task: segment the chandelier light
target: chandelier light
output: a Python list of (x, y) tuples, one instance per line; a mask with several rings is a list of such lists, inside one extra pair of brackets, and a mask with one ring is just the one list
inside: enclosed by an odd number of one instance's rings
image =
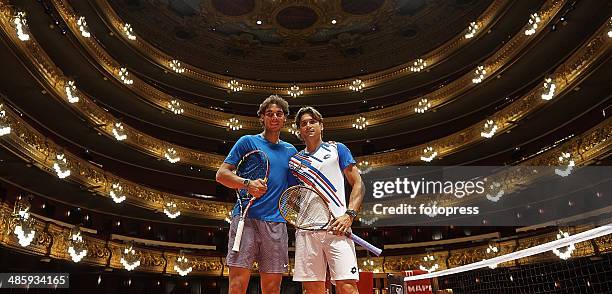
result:
[(17, 223), (14, 229), (14, 233), (17, 237), (20, 246), (25, 247), (29, 246), (34, 239), (36, 233), (34, 220), (30, 216), (30, 212), (31, 206), (29, 202), (26, 198), (20, 196), (15, 206), (15, 213), (17, 217)]
[(82, 16), (78, 18), (77, 23), (78, 26), (82, 36), (86, 38), (90, 38), (91, 36), (91, 35), (84, 16)]
[(369, 124), (369, 123), (365, 117), (363, 116), (359, 116), (356, 120), (354, 124), (352, 126), (358, 130), (362, 130), (366, 129)]
[(116, 140), (121, 141), (125, 140), (127, 137), (127, 135), (121, 122), (116, 122), (112, 130), (112, 133)]
[(67, 160), (64, 153), (60, 153), (56, 155), (56, 159), (53, 165), (53, 168), (59, 178), (62, 179), (68, 177), (71, 173), (70, 169), (68, 167)]
[(610, 17), (608, 24), (609, 30), (608, 28), (607, 36), (610, 38), (612, 38), (612, 17)]
[(295, 98), (303, 94), (303, 92), (298, 85), (294, 84), (289, 88), (288, 93), (291, 97)]
[(231, 117), (226, 124), (227, 128), (232, 131), (236, 131), (242, 129), (243, 127), (243, 126), (237, 118), (233, 117)]
[(558, 158), (558, 163), (561, 168), (555, 168), (555, 174), (556, 174), (562, 177), (566, 177), (570, 175), (572, 172), (575, 165), (575, 161), (572, 158), (570, 153), (566, 152), (562, 152), (560, 156)]
[(361, 79), (355, 79), (351, 84), (349, 87), (351, 91), (352, 90), (356, 92), (360, 91), (364, 88), (365, 84), (364, 83)]
[(483, 131), (481, 132), (481, 136), (485, 138), (492, 138), (498, 129), (497, 125), (495, 124), (493, 120), (487, 120), (484, 125)]
[(467, 32), (464, 36), (466, 39), (470, 39), (470, 38), (474, 37), (478, 30), (479, 29), (479, 25), (475, 22), (471, 22), (468, 27)]
[(183, 113), (184, 111), (184, 110), (178, 100), (171, 100), (168, 104), (167, 106), (173, 113), (178, 115)]
[(29, 40), (30, 39), (29, 30), (27, 23), (26, 17), (26, 13), (22, 11), (18, 11), (13, 17), (13, 25), (17, 34), (19, 40), (24, 41), (24, 42)]
[(428, 256), (423, 257), (423, 264), (419, 265), (419, 269), (427, 272), (430, 273), (435, 271), (438, 270), (439, 266), (439, 265), (436, 261), (434, 256), (430, 254), (426, 255)]
[(481, 83), (484, 78), (487, 72), (483, 65), (479, 65), (475, 71), (474, 73), (474, 77), (471, 81), (475, 84)]
[(360, 174), (365, 174), (371, 171), (372, 168), (369, 162), (370, 161), (361, 161), (357, 163), (357, 167), (359, 171)]
[(179, 60), (174, 59), (170, 61), (169, 65), (171, 69), (175, 72), (180, 74), (185, 72), (185, 68), (184, 68)]
[(488, 186), (488, 190), (486, 195), (485, 196), (487, 199), (493, 202), (498, 202), (504, 194), (505, 192), (499, 182), (494, 181)]
[(122, 67), (119, 71), (119, 75), (120, 79), (124, 84), (129, 85), (133, 84), (133, 80), (129, 78), (129, 73), (127, 69), (128, 68)]
[(174, 269), (174, 270), (178, 272), (180, 276), (185, 276), (191, 272), (193, 268), (190, 265), (189, 261), (181, 251), (175, 262)]
[(173, 219), (179, 216), (180, 216), (181, 213), (177, 205), (174, 201), (167, 201), (164, 207), (164, 212), (169, 218)]
[[(563, 247), (566, 249), (564, 250), (560, 250), (560, 248), (555, 248), (551, 250), (554, 254), (563, 260), (565, 260), (569, 259), (572, 255), (572, 254), (575, 249), (575, 244), (573, 243), (568, 244), (570, 245)], [(557, 240), (561, 240), (562, 239), (567, 238), (570, 236), (569, 232), (565, 232), (561, 230), (560, 229), (558, 234), (557, 232), (556, 238)]]
[(227, 83), (227, 87), (233, 92), (238, 92), (242, 90), (243, 88), (237, 80), (233, 79)]
[(123, 31), (126, 36), (129, 40), (136, 40), (136, 36), (134, 35), (133, 30), (130, 24), (126, 23), (125, 23), (123, 27)]
[(71, 80), (70, 80), (66, 82), (65, 87), (65, 92), (69, 103), (75, 103), (79, 102), (80, 98), (77, 96), (77, 92), (75, 84), (75, 81)]
[(433, 147), (429, 146), (423, 150), (423, 153), (420, 159), (425, 162), (430, 162), (438, 155), (437, 151), (434, 150)]
[(427, 100), (429, 99), (422, 98), (418, 103), (416, 108), (415, 106), (415, 112), (418, 113), (423, 113), (428, 110), (431, 107), (431, 103)]
[(556, 86), (555, 82), (552, 77), (551, 79), (550, 77), (545, 79), (543, 86), (543, 91), (540, 97), (544, 100), (551, 100), (554, 96), (556, 88)]
[[(496, 244), (492, 243), (490, 243), (487, 248), (486, 251), (487, 260), (488, 259), (498, 256), (500, 252), (499, 248)], [(490, 263), (489, 268), (493, 269), (497, 268), (498, 264), (491, 264)]]
[(71, 231), (68, 240), (68, 252), (70, 255), (72, 260), (76, 263), (82, 260), (82, 258), (86, 256), (88, 251), (86, 244), (82, 237), (80, 229), (77, 225)]
[(9, 125), (7, 114), (6, 116), (6, 111), (2, 108), (4, 107), (3, 104), (0, 104), (0, 136), (4, 136), (5, 135), (10, 134), (11, 130), (10, 123)]
[(175, 163), (181, 160), (174, 148), (168, 148), (165, 153), (164, 155), (167, 160), (171, 163)]
[(427, 64), (423, 59), (419, 58), (417, 59), (416, 59), (410, 69), (413, 72), (419, 72), (424, 69), (427, 65)]
[(138, 253), (133, 247), (133, 243), (129, 242), (124, 249), (122, 253), (120, 261), (126, 270), (131, 271), (140, 265), (140, 258)]
[(288, 132), (293, 135), (299, 136), (299, 129), (295, 123), (292, 123), (287, 129)]
[(119, 203), (123, 202), (126, 198), (126, 197), (123, 192), (122, 186), (117, 182), (116, 182), (112, 184), (110, 189), (109, 194), (110, 195), (112, 200), (116, 203)]
[(530, 15), (530, 18), (528, 23), (528, 27), (525, 31), (525, 35), (529, 35), (528, 36), (535, 34), (536, 31), (538, 27), (538, 23), (542, 22), (538, 14), (539, 13), (534, 13)]

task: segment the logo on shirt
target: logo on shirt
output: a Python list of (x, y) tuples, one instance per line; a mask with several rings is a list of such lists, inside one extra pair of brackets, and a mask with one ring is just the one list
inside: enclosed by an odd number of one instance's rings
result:
[(322, 158), (327, 159), (329, 159), (331, 156), (331, 154), (327, 154)]
[(351, 272), (353, 274), (355, 274), (357, 272), (357, 268), (356, 267), (352, 267)]

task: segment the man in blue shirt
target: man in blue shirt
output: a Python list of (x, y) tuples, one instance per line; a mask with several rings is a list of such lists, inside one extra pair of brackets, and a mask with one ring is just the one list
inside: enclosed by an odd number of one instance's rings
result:
[[(236, 189), (246, 188), (251, 195), (257, 198), (250, 208), (246, 217), (239, 252), (229, 250), (226, 261), (229, 268), (229, 294), (246, 293), (253, 261), (257, 261), (261, 280), (261, 289), (264, 294), (280, 293), (282, 274), (288, 270), (288, 244), (286, 224), (278, 209), (278, 201), (281, 194), (288, 186), (288, 161), (297, 151), (294, 146), (280, 139), (280, 134), (289, 113), (288, 104), (284, 99), (276, 95), (271, 95), (261, 104), (257, 113), (264, 129), (260, 134), (243, 136), (238, 140), (217, 172), (216, 181), (229, 188)], [(243, 156), (253, 150), (263, 150), (269, 158), (270, 170), (267, 182), (262, 179), (250, 180), (239, 177), (233, 172)], [(228, 248), (233, 247), (237, 224), (239, 219), (239, 208), (236, 204), (232, 213), (232, 222), (230, 228)]]

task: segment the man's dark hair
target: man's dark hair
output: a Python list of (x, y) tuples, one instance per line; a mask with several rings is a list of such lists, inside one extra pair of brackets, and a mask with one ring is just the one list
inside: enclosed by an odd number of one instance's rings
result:
[(320, 123), (323, 123), (323, 118), (319, 111), (318, 111), (314, 108), (315, 107), (308, 106), (300, 108), (296, 115), (294, 122), (297, 128), (299, 129), (300, 125), (301, 117), (305, 114), (309, 114), (316, 120)]
[(289, 114), (289, 106), (287, 101), (281, 97), (275, 94), (271, 95), (267, 98), (260, 104), (259, 109), (256, 114), (260, 117), (264, 114), (267, 109), (271, 104), (275, 104), (283, 110), (285, 116), (286, 118)]

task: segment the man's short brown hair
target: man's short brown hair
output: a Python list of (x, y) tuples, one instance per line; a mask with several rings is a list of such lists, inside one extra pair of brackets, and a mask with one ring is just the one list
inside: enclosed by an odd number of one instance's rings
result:
[(267, 98), (260, 104), (259, 109), (256, 114), (260, 117), (265, 114), (265, 112), (267, 109), (271, 104), (275, 104), (283, 110), (285, 116), (286, 118), (289, 114), (289, 109), (288, 102), (280, 96), (272, 94), (274, 95), (271, 95)]
[(323, 116), (313, 107), (309, 106), (305, 106), (305, 107), (300, 108), (296, 115), (294, 122), (297, 128), (299, 129), (300, 125), (301, 117), (305, 114), (309, 114), (316, 120), (320, 123), (323, 123)]

